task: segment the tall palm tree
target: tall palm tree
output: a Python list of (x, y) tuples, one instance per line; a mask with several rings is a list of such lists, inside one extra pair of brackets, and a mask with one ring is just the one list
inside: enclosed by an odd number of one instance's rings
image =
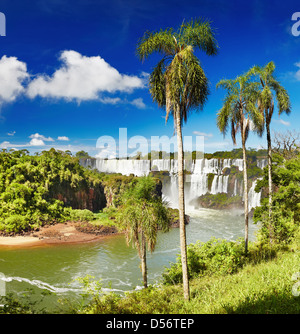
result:
[(258, 95), (257, 84), (250, 81), (250, 75), (240, 75), (236, 79), (226, 80), (222, 80), (217, 84), (217, 88), (221, 87), (227, 90), (227, 94), (223, 106), (217, 115), (217, 125), (219, 129), (225, 136), (229, 125), (231, 126), (231, 134), (233, 142), (236, 146), (236, 135), (239, 130), (240, 132), (243, 151), (243, 170), (244, 192), (244, 205), (245, 227), (245, 252), (247, 255), (248, 247), (248, 223), (249, 217), (248, 210), (248, 186), (247, 167), (246, 144), (249, 132), (252, 128), (261, 136), (263, 132), (263, 118), (256, 105), (257, 97)]
[(134, 247), (138, 250), (138, 254), (141, 261), (141, 268), (144, 287), (147, 288), (147, 267), (146, 256), (147, 244), (149, 251), (153, 252), (155, 248), (156, 244), (158, 229), (166, 232), (169, 228), (170, 217), (167, 208), (161, 198), (155, 194), (156, 183), (152, 177), (143, 177), (138, 180), (136, 185), (123, 194), (122, 199), (122, 204), (118, 210), (117, 219), (121, 228), (125, 233), (127, 244), (132, 243)]
[(188, 116), (192, 110), (198, 110), (203, 108), (209, 94), (208, 81), (198, 59), (193, 52), (197, 48), (209, 55), (216, 55), (218, 48), (214, 31), (211, 27), (210, 22), (200, 19), (185, 23), (184, 21), (176, 31), (170, 28), (156, 32), (146, 32), (143, 37), (139, 40), (137, 47), (137, 56), (143, 61), (154, 53), (158, 53), (163, 57), (154, 68), (149, 78), (150, 92), (154, 101), (161, 107), (166, 109), (166, 121), (167, 123), (170, 113), (173, 117), (177, 135), (178, 157), (178, 185), (181, 258), (182, 265), (184, 298), (189, 300), (189, 287), (186, 242), (185, 219), (184, 184), (184, 163), (182, 133), (182, 123), (187, 121)]
[(249, 74), (253, 74), (257, 79), (257, 81), (261, 87), (260, 92), (258, 99), (258, 104), (260, 111), (264, 117), (265, 128), (267, 133), (268, 157), (268, 176), (269, 198), (269, 223), (271, 229), (272, 219), (272, 147), (270, 127), (271, 122), (274, 111), (275, 105), (275, 100), (277, 100), (278, 114), (280, 115), (284, 112), (288, 114), (291, 112), (291, 105), (288, 93), (279, 83), (274, 76), (275, 65), (272, 61), (263, 67), (258, 66), (254, 66), (249, 72)]

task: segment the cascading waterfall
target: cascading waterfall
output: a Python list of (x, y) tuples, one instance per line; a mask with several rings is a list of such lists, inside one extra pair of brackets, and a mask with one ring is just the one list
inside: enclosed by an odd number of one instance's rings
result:
[(226, 176), (222, 175), (215, 175), (213, 180), (211, 190), (211, 194), (223, 193), (227, 193), (228, 191), (228, 183), (229, 175)]
[(255, 180), (252, 185), (249, 191), (248, 196), (248, 210), (250, 211), (251, 209), (257, 207), (255, 206), (260, 206), (261, 194), (261, 192), (257, 193), (256, 191), (255, 193), (255, 188), (257, 181), (258, 180)]
[[(188, 163), (185, 160), (185, 168), (188, 172), (185, 179), (185, 200), (187, 205), (192, 200), (207, 193), (215, 194), (220, 193), (228, 193), (229, 183), (229, 175), (223, 175), (223, 170), (234, 166), (238, 167), (239, 171), (243, 171), (243, 159), (198, 159)], [(163, 183), (163, 196), (171, 205), (176, 207), (178, 203), (178, 194), (177, 179), (178, 165), (176, 159), (134, 160), (118, 159), (105, 160), (99, 159), (83, 159), (79, 162), (85, 167), (95, 168), (101, 172), (108, 173), (119, 173), (124, 175), (147, 176), (152, 171), (168, 171), (170, 176), (169, 182)], [(249, 211), (253, 208), (260, 205), (261, 193), (256, 193), (254, 189), (256, 184), (255, 180), (249, 190), (248, 196), (249, 200)], [(235, 178), (233, 190), (230, 196), (243, 196), (243, 183)], [(261, 168), (265, 167), (267, 163), (265, 159), (258, 159), (257, 166)], [(210, 190), (208, 179), (209, 174), (213, 174), (213, 178)]]

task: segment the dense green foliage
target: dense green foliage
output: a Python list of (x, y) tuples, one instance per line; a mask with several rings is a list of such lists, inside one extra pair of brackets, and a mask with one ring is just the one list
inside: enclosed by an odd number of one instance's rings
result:
[[(9, 152), (3, 151), (0, 154), (0, 199), (1, 203), (0, 212), (0, 230), (7, 232), (16, 232), (33, 229), (46, 223), (63, 221), (70, 218), (70, 209), (66, 210), (66, 207), (70, 207), (76, 199), (75, 193), (82, 191), (86, 191), (91, 187), (95, 188), (100, 185), (101, 180), (99, 174), (85, 169), (79, 165), (78, 159), (70, 156), (69, 154), (52, 149), (49, 151), (43, 151), (40, 155), (30, 156), (26, 150)], [(63, 201), (64, 197), (66, 197), (66, 202)]]
[[(217, 151), (213, 153), (205, 153), (197, 151), (188, 152), (184, 152), (185, 156), (185, 159), (190, 159), (194, 160), (199, 158), (196, 157), (202, 157), (208, 159), (214, 159), (212, 158), (221, 159), (242, 159), (243, 155), (242, 148), (237, 148), (230, 151)], [(170, 159), (177, 159), (177, 152), (172, 152), (168, 153), (164, 151), (153, 151), (142, 157), (141, 158), (139, 154), (137, 157), (139, 159), (162, 159), (166, 157)], [(257, 150), (249, 147), (246, 151), (248, 161), (253, 162), (260, 158), (267, 158), (267, 149), (261, 149)]]
[[(112, 313), (116, 314), (129, 313), (257, 313), (300, 313), (300, 299), (292, 295), (292, 289), (295, 282), (291, 279), (293, 274), (299, 271), (300, 232), (299, 227), (300, 209), (299, 205), (300, 189), (300, 154), (289, 159), (281, 155), (275, 155), (272, 173), (275, 187), (273, 197), (273, 215), (274, 229), (273, 242), (270, 244), (270, 229), (268, 217), (268, 198), (262, 200), (262, 206), (257, 208), (254, 215), (255, 220), (261, 224), (257, 240), (249, 243), (248, 253), (245, 257), (242, 240), (232, 241), (212, 239), (207, 242), (198, 242), (188, 246), (189, 275), (191, 280), (191, 299), (188, 303), (183, 301), (180, 286), (182, 278), (180, 258), (164, 271), (162, 285), (123, 295), (113, 293), (104, 293), (100, 282), (90, 282), (90, 278), (81, 279), (86, 289), (85, 301), (78, 304), (68, 304), (68, 309), (64, 308), (64, 313)], [(83, 171), (83, 176), (106, 183), (116, 195), (116, 206), (112, 205), (102, 213), (96, 214), (88, 210), (74, 210), (64, 207), (63, 202), (58, 201), (62, 214), (59, 219), (67, 216), (79, 221), (116, 218), (120, 207), (133, 197), (145, 197), (155, 195), (154, 182), (149, 188), (135, 177), (125, 178), (119, 175), (105, 176), (101, 174), (93, 175), (92, 171)], [(22, 165), (26, 160), (28, 168), (22, 175), (14, 174), (18, 180), (26, 179), (20, 185), (26, 184), (30, 190), (29, 174), (34, 180), (35, 175), (40, 175), (39, 168), (35, 168), (35, 173), (26, 173), (31, 171), (41, 156), (29, 157), (26, 152), (12, 153), (3, 152), (0, 157), (5, 162), (1, 164), (1, 190), (10, 185), (8, 176), (18, 169), (11, 167)], [(21, 300), (13, 296), (9, 295), (1, 300), (6, 306), (0, 309), (1, 313), (36, 313), (47, 312), (39, 310), (29, 299)], [(19, 213), (6, 216), (7, 225), (13, 230), (27, 227), (27, 216)], [(257, 190), (264, 189), (268, 184), (267, 167), (263, 172), (263, 179), (257, 183)], [(58, 161), (64, 160), (64, 169), (67, 161), (73, 161), (72, 157), (59, 153)], [(31, 209), (40, 208), (34, 201), (34, 196), (25, 197), (25, 203), (34, 203)], [(16, 197), (4, 197), (7, 203), (14, 202)], [(51, 210), (47, 207), (46, 213), (50, 216)], [(50, 182), (47, 190), (51, 189)], [(41, 194), (48, 195), (47, 191)], [(119, 190), (123, 195), (119, 195)]]
[[(127, 293), (123, 296), (114, 292), (108, 293), (104, 291), (105, 286), (100, 282), (89, 276), (79, 279), (84, 289), (81, 299), (77, 302), (64, 300), (57, 312), (62, 313), (91, 314), (232, 314), (300, 314), (300, 298), (293, 294), (293, 289), (297, 288), (299, 293), (298, 282), (292, 279), (294, 274), (299, 271), (300, 252), (300, 234), (299, 228), (290, 245), (286, 247), (276, 246), (254, 242), (249, 242), (249, 253), (247, 259), (239, 251), (239, 245), (235, 246), (233, 242), (229, 242), (217, 240), (210, 240), (206, 248), (211, 255), (214, 251), (217, 255), (216, 261), (203, 253), (203, 258), (208, 265), (209, 271), (202, 270), (199, 275), (195, 274), (191, 281), (191, 299), (188, 303), (182, 299), (181, 284), (170, 284), (166, 285), (150, 286), (146, 289)], [(24, 313), (28, 314), (48, 312), (37, 304), (33, 305), (31, 299), (8, 295), (0, 298), (0, 302), (6, 306), (0, 309), (0, 314), (7, 313)], [(229, 260), (225, 259), (225, 266), (220, 259), (223, 255), (218, 252), (224, 247), (226, 254), (230, 255)], [(222, 270), (222, 275), (218, 271), (219, 265)]]
[(138, 250), (138, 254), (141, 260), (141, 266), (144, 284), (144, 287), (147, 287), (147, 275), (146, 252), (147, 245), (149, 251), (153, 252), (156, 245), (158, 229), (164, 230), (164, 232), (168, 231), (170, 223), (169, 211), (156, 191), (156, 180), (150, 176), (139, 178), (134, 186), (128, 189), (122, 196), (122, 201), (117, 213), (116, 217), (120, 227), (125, 233), (127, 244), (131, 243)]
[[(214, 158), (227, 159), (242, 159), (243, 155), (242, 148), (236, 148), (238, 149), (234, 149), (231, 151), (219, 151), (212, 153), (205, 153), (205, 158), (210, 159)], [(248, 161), (254, 161), (258, 158), (262, 158), (266, 157), (267, 153), (266, 149), (261, 149), (257, 150), (250, 148), (249, 147), (246, 151)]]
[(196, 200), (192, 202), (201, 207), (215, 209), (219, 210), (226, 209), (242, 207), (242, 197), (240, 196), (230, 196), (230, 195), (226, 193), (222, 193), (212, 194), (208, 193), (206, 194), (201, 196)]
[[(224, 248), (226, 254), (230, 255), (229, 260), (225, 259), (225, 266), (220, 259), (223, 255), (216, 253), (217, 261), (203, 254), (206, 261), (209, 265), (210, 270), (205, 274), (191, 279), (191, 299), (188, 303), (182, 299), (180, 284), (158, 286), (129, 293), (123, 297), (115, 293), (104, 294), (101, 290), (96, 291), (89, 289), (95, 282), (85, 280), (86, 288), (93, 300), (85, 305), (73, 305), (69, 312), (73, 313), (146, 314), (270, 314), (300, 314), (300, 299), (292, 294), (292, 290), (296, 282), (292, 280), (293, 274), (297, 272), (299, 266), (300, 234), (294, 240), (289, 249), (271, 249), (270, 247), (249, 243), (249, 253), (247, 259), (239, 252), (239, 247), (229, 243), (223, 242), (210, 241), (207, 249), (209, 253), (216, 252)], [(223, 269), (221, 275), (218, 271), (219, 266)]]
[[(272, 180), (276, 190), (273, 194), (272, 215), (272, 224), (270, 225), (267, 215), (269, 205), (267, 197), (261, 201), (261, 206), (257, 208), (254, 213), (254, 220), (257, 222), (262, 222), (261, 234), (260, 237), (268, 240), (273, 239), (272, 242), (289, 243), (296, 229), (297, 229), (300, 223), (300, 154), (291, 159), (285, 159), (285, 157), (277, 154), (273, 156), (272, 176)], [(260, 191), (263, 187), (267, 187), (268, 177), (266, 169), (264, 178), (257, 183), (256, 189)]]
[[(245, 262), (244, 257), (244, 248), (242, 242), (232, 242), (223, 240), (212, 239), (206, 243), (198, 241), (196, 244), (190, 244), (187, 251), (188, 257), (189, 278), (193, 278), (217, 273), (222, 275), (236, 272), (242, 265)], [(163, 275), (164, 283), (167, 284), (176, 284), (181, 283), (182, 274), (181, 272), (180, 259), (178, 256), (176, 263), (172, 264), (171, 267), (166, 269)]]
[(159, 228), (164, 231), (168, 231), (170, 221), (169, 212), (161, 198), (156, 191), (156, 180), (149, 176), (140, 178), (136, 181), (135, 185), (127, 189), (122, 195), (122, 199), (116, 215), (117, 220), (121, 229), (125, 230), (126, 237), (128, 242), (132, 242), (136, 246), (140, 241), (139, 234), (143, 234), (148, 242), (149, 250), (153, 251), (156, 243), (157, 232)]

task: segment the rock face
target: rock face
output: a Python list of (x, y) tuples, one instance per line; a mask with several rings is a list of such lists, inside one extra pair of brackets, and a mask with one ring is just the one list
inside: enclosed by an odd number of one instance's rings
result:
[(104, 188), (101, 184), (97, 186), (92, 188), (82, 189), (78, 191), (70, 191), (68, 188), (66, 191), (58, 193), (55, 197), (60, 200), (63, 201), (66, 206), (70, 206), (74, 209), (87, 209), (94, 212), (101, 210), (106, 207), (107, 200), (104, 192)]
[[(70, 206), (74, 209), (87, 209), (94, 212), (104, 209), (106, 207), (114, 206), (117, 207), (119, 203), (121, 194), (133, 184), (137, 178), (132, 175), (128, 176), (118, 175), (111, 175), (107, 179), (96, 185), (92, 187), (86, 186), (79, 190), (75, 191), (69, 188), (63, 189), (59, 189), (59, 192), (55, 196), (56, 199), (63, 201), (66, 206)], [(157, 179), (155, 194), (160, 197), (162, 196), (162, 182)]]

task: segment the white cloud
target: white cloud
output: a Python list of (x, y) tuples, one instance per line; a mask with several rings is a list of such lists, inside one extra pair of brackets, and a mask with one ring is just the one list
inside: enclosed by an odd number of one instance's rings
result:
[(14, 136), (16, 132), (17, 131), (13, 131), (6, 134), (9, 136)]
[(66, 136), (58, 136), (57, 140), (64, 141), (69, 141), (69, 138)]
[(45, 146), (45, 144), (43, 140), (41, 139), (34, 138), (30, 141), (29, 145), (32, 146)]
[(52, 76), (43, 75), (39, 75), (28, 85), (27, 94), (31, 99), (37, 96), (52, 98), (62, 98), (68, 100), (86, 101), (89, 100), (99, 100), (99, 93), (132, 92), (135, 88), (144, 88), (144, 80), (136, 76), (131, 76), (119, 73), (116, 69), (109, 65), (104, 59), (99, 56), (90, 57), (84, 56), (75, 51), (62, 51), (60, 58), (62, 66), (54, 72)]
[(116, 158), (116, 152), (113, 150), (108, 149), (110, 148), (104, 148), (106, 149), (102, 149), (99, 153), (95, 155), (95, 158), (108, 159), (112, 159)]
[(211, 138), (212, 136), (213, 138), (213, 134), (209, 133), (209, 134), (202, 132), (197, 131), (193, 131), (193, 134), (197, 135)]
[(282, 120), (283, 119), (278, 119), (280, 120), (275, 120), (275, 122), (279, 123), (285, 126), (290, 126), (291, 125), (290, 122)]
[(10, 142), (6, 141), (5, 141), (0, 144), (0, 148), (6, 149), (10, 147), (11, 146)]
[(300, 81), (300, 62), (296, 62), (295, 64), (294, 62), (294, 66), (295, 66), (299, 69), (295, 72), (296, 71), (288, 71), (281, 74), (280, 79), (283, 80), (295, 82), (296, 81)]
[(8, 57), (4, 55), (0, 60), (0, 103), (7, 102), (11, 102), (15, 101), (18, 96), (25, 90), (22, 84), (29, 76), (27, 72), (27, 67), (25, 63), (20, 61), (15, 57)]
[(135, 106), (140, 109), (142, 109), (146, 108), (146, 107), (145, 103), (144, 103), (142, 98), (139, 98), (135, 99), (129, 103)]
[(29, 136), (29, 138), (35, 139), (39, 139), (45, 141), (49, 141), (53, 142), (54, 140), (54, 139), (50, 137), (46, 137), (42, 135), (38, 134), (40, 133), (36, 133)]
[(294, 76), (298, 82), (299, 80), (300, 82), (300, 62), (296, 62), (298, 63), (295, 63), (295, 67), (296, 65), (299, 69), (294, 75)]
[(122, 102), (122, 100), (121, 99), (117, 97), (118, 98), (112, 98), (106, 97), (104, 98), (99, 98), (99, 101), (105, 104), (116, 104)]
[(223, 141), (221, 142), (217, 142), (205, 143), (205, 148), (214, 148), (218, 149), (220, 148), (233, 146), (231, 145), (233, 144), (227, 141)]
[(43, 146), (45, 145), (45, 141), (53, 142), (54, 140), (54, 139), (50, 137), (46, 137), (43, 135), (38, 134), (40, 133), (36, 133), (31, 135), (28, 137), (32, 139), (31, 140), (29, 144), (31, 146)]

